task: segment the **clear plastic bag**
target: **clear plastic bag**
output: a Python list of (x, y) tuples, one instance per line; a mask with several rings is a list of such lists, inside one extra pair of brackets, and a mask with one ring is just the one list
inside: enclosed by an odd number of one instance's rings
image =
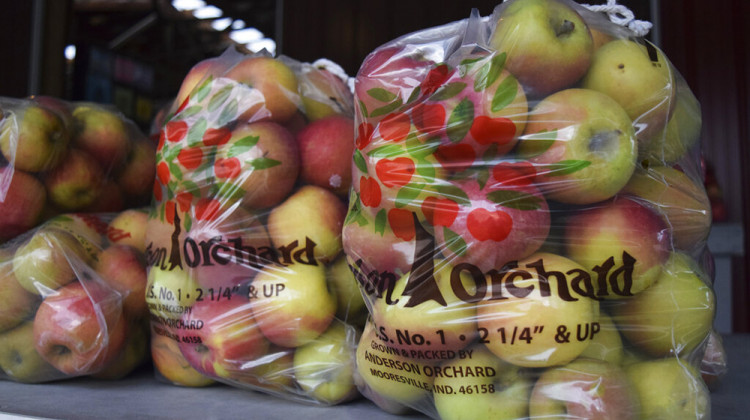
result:
[(0, 377), (17, 382), (39, 383), (84, 376), (113, 380), (123, 378), (149, 360), (148, 313), (144, 298), (147, 278), (144, 248), (146, 210), (132, 209), (118, 213), (62, 214), (0, 246)]
[(353, 382), (354, 354), (359, 330), (367, 312), (353, 275), (346, 265), (341, 238), (351, 180), (351, 161), (354, 131), (352, 96), (345, 79), (326, 69), (284, 57), (273, 57), (264, 53), (246, 55), (229, 48), (223, 55), (196, 64), (186, 77), (171, 112), (166, 115), (157, 150), (157, 175), (148, 232), (149, 285), (146, 296), (151, 314), (152, 352), (159, 379), (182, 386), (205, 386), (217, 381), (240, 388), (255, 390), (306, 403), (329, 405), (346, 401), (358, 395)]
[(364, 61), (354, 81), (357, 131), (352, 194), (343, 234), (345, 253), (363, 292), (370, 316), (356, 353), (359, 391), (389, 412), (419, 411), (435, 419), (534, 418), (565, 415), (578, 418), (710, 418), (709, 394), (698, 370), (713, 322), (715, 301), (705, 245), (712, 218), (699, 164), (700, 106), (683, 79), (656, 45), (568, 0), (512, 0), (498, 5), (491, 16), (482, 17), (475, 11), (467, 19), (405, 35), (374, 50)]
[(29, 230), (55, 215), (74, 212), (98, 213), (115, 212), (148, 205), (155, 172), (154, 158), (155, 144), (146, 137), (136, 125), (111, 106), (85, 102), (73, 102), (47, 96), (34, 96), (26, 99), (0, 98), (0, 211), (4, 215), (0, 221), (0, 244)]

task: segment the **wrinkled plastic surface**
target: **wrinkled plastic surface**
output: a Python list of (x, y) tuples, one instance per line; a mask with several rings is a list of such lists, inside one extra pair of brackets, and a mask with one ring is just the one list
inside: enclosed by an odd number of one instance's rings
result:
[(333, 405), (358, 396), (353, 380), (354, 358), (358, 329), (368, 313), (342, 251), (341, 234), (350, 186), (354, 128), (352, 94), (345, 81), (326, 70), (288, 58), (261, 54), (246, 55), (229, 48), (223, 55), (197, 63), (185, 78), (171, 111), (165, 116), (157, 149), (157, 176), (147, 238), (149, 281), (146, 297), (151, 315), (152, 351), (158, 379), (182, 386), (203, 386), (218, 382), (305, 403)]
[(146, 137), (135, 124), (111, 106), (85, 102), (71, 102), (48, 96), (34, 96), (26, 99), (0, 98), (0, 212), (4, 215), (0, 220), (0, 244), (29, 230), (55, 215), (73, 212), (100, 213), (117, 211), (144, 206), (149, 203), (155, 169), (154, 162), (155, 144)]
[(682, 77), (657, 47), (570, 1), (512, 0), (497, 6), (492, 16), (482, 17), (475, 12), (467, 19), (405, 35), (374, 50), (365, 59), (355, 79), (356, 139), (352, 196), (343, 232), (344, 249), (371, 314), (356, 351), (359, 390), (383, 409), (396, 414), (416, 410), (436, 419), (541, 418), (566, 415), (577, 418), (710, 418), (710, 398), (699, 369), (712, 327), (715, 306), (707, 238), (712, 218), (699, 164), (700, 106)]
[(55, 216), (37, 227), (0, 246), (0, 378), (19, 382), (40, 383), (85, 376), (111, 380), (123, 378), (149, 359), (148, 312), (145, 304), (146, 270), (144, 251), (145, 210), (132, 209), (117, 213), (68, 213)]

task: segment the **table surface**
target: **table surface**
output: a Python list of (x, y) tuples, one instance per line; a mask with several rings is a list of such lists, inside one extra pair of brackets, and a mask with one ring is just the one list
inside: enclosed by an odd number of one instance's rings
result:
[[(144, 369), (121, 381), (100, 381), (82, 378), (47, 384), (23, 384), (0, 380), (0, 413), (54, 419), (244, 419), (278, 419), (291, 420), (296, 418), (333, 420), (365, 418), (369, 420), (426, 419), (420, 415), (396, 416), (385, 413), (367, 400), (361, 399), (346, 404), (333, 407), (318, 407), (291, 402), (257, 393), (221, 385), (205, 388), (182, 388), (156, 381), (152, 371)], [(724, 335), (723, 340), (727, 352), (728, 370), (712, 393), (712, 418), (716, 420), (731, 419), (747, 419), (750, 415), (750, 334)], [(0, 415), (0, 419), (17, 417)]]

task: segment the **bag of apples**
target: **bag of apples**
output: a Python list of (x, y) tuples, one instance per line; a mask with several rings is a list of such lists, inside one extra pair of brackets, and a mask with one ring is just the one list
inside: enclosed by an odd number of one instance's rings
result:
[(152, 354), (158, 379), (182, 386), (201, 386), (217, 382), (306, 402), (327, 405), (340, 403), (358, 395), (353, 383), (354, 349), (367, 312), (352, 273), (348, 268), (342, 251), (341, 232), (351, 180), (351, 158), (354, 146), (353, 93), (331, 63), (326, 68), (264, 53), (244, 54), (230, 48), (223, 55), (197, 63), (185, 78), (172, 110), (165, 118), (157, 150), (157, 176), (147, 238), (149, 280), (146, 298), (151, 312)]
[(408, 34), (381, 46), (367, 56), (355, 77), (356, 133), (352, 198), (343, 232), (345, 252), (371, 313), (356, 352), (359, 391), (385, 410), (396, 413), (415, 410), (438, 419), (535, 418), (567, 415), (578, 418), (709, 418), (709, 396), (698, 370), (712, 326), (715, 306), (706, 240), (712, 218), (699, 164), (700, 108), (686, 83), (657, 46), (599, 14), (568, 0), (511, 0), (497, 6), (491, 16), (481, 17), (475, 10), (468, 19)]
[(144, 209), (131, 209), (116, 213), (68, 213), (55, 216), (36, 228), (22, 234), (0, 246), (0, 378), (27, 383), (39, 383), (84, 376), (113, 380), (123, 378), (149, 360), (148, 312), (144, 297), (147, 277), (144, 250), (145, 229), (148, 212)]
[(48, 96), (34, 96), (26, 99), (0, 98), (0, 214), (0, 243), (10, 240), (58, 214), (76, 212), (96, 213), (111, 212), (148, 205), (155, 172), (154, 165), (155, 146), (132, 121), (110, 106), (86, 102), (71, 102)]

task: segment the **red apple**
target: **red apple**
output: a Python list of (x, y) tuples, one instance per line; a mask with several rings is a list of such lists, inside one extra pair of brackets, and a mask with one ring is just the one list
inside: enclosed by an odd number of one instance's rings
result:
[(0, 167), (0, 215), (0, 243), (7, 241), (34, 227), (40, 221), (47, 199), (47, 193), (42, 183), (34, 177), (24, 172), (14, 169), (10, 166)]
[(133, 200), (143, 200), (148, 204), (147, 199), (149, 199), (155, 176), (156, 168), (155, 156), (156, 152), (154, 144), (150, 140), (143, 138), (134, 140), (127, 156), (122, 169), (115, 176), (116, 181), (124, 193)]
[[(44, 299), (37, 312), (34, 321), (34, 336), (37, 352), (49, 363), (61, 371), (72, 376), (86, 375), (99, 371), (114, 359), (120, 352), (124, 346), (126, 334), (126, 324), (119, 306), (103, 298), (101, 290), (92, 290), (92, 295), (78, 282), (73, 282)], [(97, 289), (94, 283), (89, 283), (92, 289)]]
[(104, 170), (108, 173), (121, 166), (124, 162), (130, 150), (131, 146), (127, 126), (122, 116), (112, 110), (93, 104), (78, 104), (73, 111), (75, 129), (73, 137), (73, 143), (76, 147), (89, 153)]
[(201, 61), (195, 64), (187, 73), (182, 82), (171, 108), (169, 110), (168, 114), (171, 114), (181, 108), (190, 95), (195, 93), (198, 88), (206, 81), (210, 78), (219, 77), (225, 72), (229, 64), (227, 60), (221, 57), (212, 57)]
[(141, 252), (131, 246), (115, 244), (105, 248), (99, 255), (93, 267), (103, 280), (121, 296), (123, 310), (128, 318), (141, 318), (148, 314), (145, 298), (147, 279), (145, 258)]
[(71, 149), (66, 159), (57, 167), (45, 175), (44, 182), (48, 192), (50, 201), (63, 210), (77, 210), (92, 204), (100, 196), (104, 175), (102, 168), (94, 157), (81, 150)]
[(354, 150), (354, 123), (351, 118), (337, 115), (333, 115), (312, 122), (299, 132), (296, 136), (300, 151), (301, 171), (301, 180), (307, 183), (327, 188), (340, 195), (346, 195), (351, 187), (352, 175), (352, 154)]

